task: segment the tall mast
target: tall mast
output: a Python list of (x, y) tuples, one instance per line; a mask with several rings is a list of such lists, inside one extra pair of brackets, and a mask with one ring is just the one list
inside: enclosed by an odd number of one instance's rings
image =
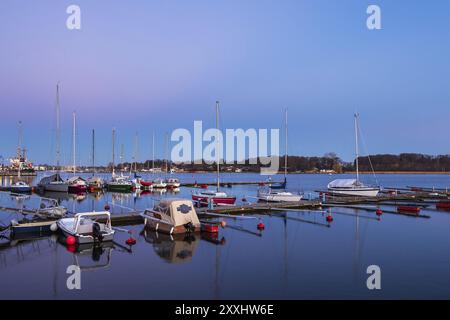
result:
[(95, 165), (95, 131), (93, 128), (92, 133), (92, 161), (93, 177), (95, 174), (95, 170), (96, 172)]
[(358, 137), (358, 115), (356, 112), (354, 115), (354, 120), (355, 138), (355, 145), (356, 161), (355, 159), (356, 167), (356, 180), (359, 181), (359, 159), (358, 161), (359, 156)]
[(73, 173), (75, 176), (76, 172), (76, 113), (74, 110), (73, 115), (73, 128), (72, 132), (73, 136), (72, 138), (73, 142)]
[(216, 101), (216, 134), (217, 132), (216, 141), (216, 155), (217, 175), (217, 192), (219, 192), (220, 184), (220, 161), (219, 142), (219, 101)]
[(166, 175), (168, 174), (169, 170), (169, 162), (168, 145), (168, 134), (166, 131), (165, 142), (165, 164), (166, 162), (165, 167)]
[[(21, 153), (22, 135), (22, 123), (20, 120), (18, 123), (18, 145), (17, 152), (18, 166), (18, 178), (22, 177), (21, 176), (21, 172), (22, 160)], [(25, 154), (24, 157), (25, 159)]]
[(137, 171), (137, 163), (139, 159), (139, 136), (138, 132), (136, 132), (135, 139), (135, 154), (134, 156), (135, 167), (134, 169), (136, 173)]
[(288, 156), (288, 112), (286, 107), (285, 112), (285, 159), (284, 168), (285, 166), (284, 174), (285, 182), (286, 180), (287, 174)]
[(114, 178), (115, 174), (115, 128), (113, 128), (112, 133), (112, 175)]
[(60, 162), (60, 155), (61, 157), (60, 150), (60, 107), (59, 88), (59, 83), (57, 83), (56, 90), (56, 161), (57, 169), (59, 172)]
[(152, 135), (152, 174), (154, 174), (154, 168), (155, 152), (155, 135), (153, 130)]

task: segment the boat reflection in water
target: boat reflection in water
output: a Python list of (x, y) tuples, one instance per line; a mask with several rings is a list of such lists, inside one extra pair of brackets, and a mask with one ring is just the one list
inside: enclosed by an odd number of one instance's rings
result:
[(200, 235), (196, 234), (180, 234), (174, 235), (164, 234), (148, 230), (145, 227), (141, 234), (148, 243), (152, 244), (155, 251), (162, 259), (169, 263), (184, 263), (191, 260), (200, 240)]
[(111, 258), (112, 252), (115, 248), (114, 242), (110, 241), (98, 243), (91, 243), (71, 245), (67, 245), (65, 242), (65, 237), (59, 235), (58, 239), (58, 243), (66, 248), (66, 250), (73, 254), (74, 265), (78, 266), (81, 271), (89, 271), (101, 269), (106, 269), (110, 266), (111, 262)]
[(216, 245), (224, 245), (226, 242), (224, 237), (219, 238), (218, 234), (204, 233), (174, 234), (172, 235), (160, 233), (144, 228), (141, 233), (147, 243), (152, 244), (156, 254), (168, 263), (185, 263), (191, 261), (201, 239)]

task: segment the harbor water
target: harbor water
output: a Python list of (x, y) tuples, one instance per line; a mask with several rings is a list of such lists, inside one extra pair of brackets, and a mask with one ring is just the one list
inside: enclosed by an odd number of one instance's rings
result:
[[(3, 231), (0, 241), (0, 299), (319, 299), (450, 299), (450, 214), (431, 206), (421, 211), (431, 219), (416, 218), (386, 213), (378, 220), (374, 212), (343, 208), (332, 208), (334, 222), (327, 224), (324, 213), (303, 211), (295, 212), (275, 212), (270, 215), (253, 215), (264, 221), (265, 230), (259, 231), (256, 226), (259, 219), (226, 219), (227, 227), (221, 228), (217, 236), (207, 235), (172, 237), (143, 229), (143, 225), (120, 227), (131, 231), (138, 243), (130, 247), (125, 242), (130, 233), (117, 231), (114, 244), (96, 248), (86, 246), (74, 251), (64, 245), (57, 235), (38, 235), (9, 240), (9, 234)], [(107, 203), (115, 215), (152, 207), (160, 198), (175, 197), (190, 198), (194, 188), (181, 187), (178, 193), (104, 193), (80, 195), (46, 194), (48, 198), (55, 198), (71, 212), (102, 211)], [(450, 186), (450, 175), (400, 174), (382, 174), (377, 177), (381, 185), (387, 187), (419, 186), (444, 188)], [(348, 178), (352, 175), (324, 175), (288, 174), (288, 190), (304, 192), (306, 198), (318, 196), (314, 191), (326, 188), (327, 183), (337, 178)], [(39, 203), (37, 194), (24, 198), (2, 193), (0, 207), (22, 207), (31, 208)], [(237, 185), (224, 190), (237, 196), (239, 203), (244, 198), (251, 202), (255, 201), (258, 185)], [(369, 276), (366, 269), (372, 265), (379, 266), (381, 271), (381, 290), (369, 290), (366, 283)], [(70, 275), (67, 270), (72, 264), (81, 267), (81, 289), (69, 290), (66, 283)], [(243, 181), (262, 181), (267, 178), (256, 174), (224, 174), (220, 177), (224, 182)], [(215, 174), (176, 174), (182, 182), (215, 182)], [(21, 219), (20, 215), (6, 211), (0, 211), (0, 223), (6, 225), (13, 219)], [(3, 186), (10, 184), (12, 178), (3, 177), (1, 181)], [(43, 174), (28, 179), (34, 186)], [(371, 176), (362, 175), (362, 180), (372, 180)], [(141, 174), (145, 180), (151, 175)], [(283, 177), (279, 176), (273, 180), (281, 181)], [(381, 206), (388, 212), (389, 207)]]

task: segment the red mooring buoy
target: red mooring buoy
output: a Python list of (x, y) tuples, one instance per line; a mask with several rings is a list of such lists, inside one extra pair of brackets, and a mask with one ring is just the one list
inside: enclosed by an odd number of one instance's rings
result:
[(376, 215), (379, 216), (381, 216), (383, 213), (381, 209), (377, 209), (376, 211)]
[(326, 220), (329, 224), (330, 223), (333, 221), (333, 218), (331, 214), (329, 214), (328, 216), (327, 214)]
[(136, 239), (134, 239), (134, 238), (130, 236), (126, 241), (126, 244), (129, 245), (135, 245), (136, 243)]
[(261, 222), (257, 224), (257, 229), (260, 230), (264, 230), (265, 228), (265, 226), (263, 222)]
[(76, 242), (76, 238), (73, 236), (70, 236), (66, 237), (66, 244), (70, 246), (73, 246)]

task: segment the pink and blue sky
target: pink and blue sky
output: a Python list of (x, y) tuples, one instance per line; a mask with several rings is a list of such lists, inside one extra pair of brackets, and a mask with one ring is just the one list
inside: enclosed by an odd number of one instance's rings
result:
[[(428, 1), (300, 0), (233, 0), (227, 1), (205, 0), (145, 0), (139, 1), (93, 0), (1, 0), (0, 5), (0, 103), (2, 124), (0, 128), (0, 155), (6, 158), (14, 155), (17, 142), (17, 121), (24, 123), (24, 142), (31, 160), (37, 163), (53, 163), (55, 150), (54, 133), (55, 84), (60, 80), (61, 92), (63, 162), (69, 163), (71, 156), (71, 112), (76, 109), (78, 116), (78, 162), (89, 163), (91, 129), (96, 128), (98, 163), (106, 164), (111, 158), (111, 128), (117, 127), (119, 145), (125, 143), (126, 159), (131, 160), (134, 134), (139, 131), (140, 160), (151, 158), (151, 134), (154, 129), (157, 139), (157, 156), (163, 156), (164, 134), (178, 127), (191, 129), (195, 120), (203, 120), (206, 126), (214, 126), (214, 101), (222, 102), (222, 125), (229, 128), (276, 128), (282, 126), (282, 108), (288, 107), (290, 116), (290, 155), (321, 155), (332, 150), (347, 161), (353, 158), (353, 112), (358, 109), (366, 143), (370, 153), (416, 152), (434, 154), (449, 154), (450, 118), (450, 3), (445, 0)], [(378, 4), (382, 11), (382, 30), (369, 31), (366, 27), (366, 9), (369, 4)], [(66, 9), (71, 3), (81, 6), (82, 29), (74, 32), (66, 28)]]

